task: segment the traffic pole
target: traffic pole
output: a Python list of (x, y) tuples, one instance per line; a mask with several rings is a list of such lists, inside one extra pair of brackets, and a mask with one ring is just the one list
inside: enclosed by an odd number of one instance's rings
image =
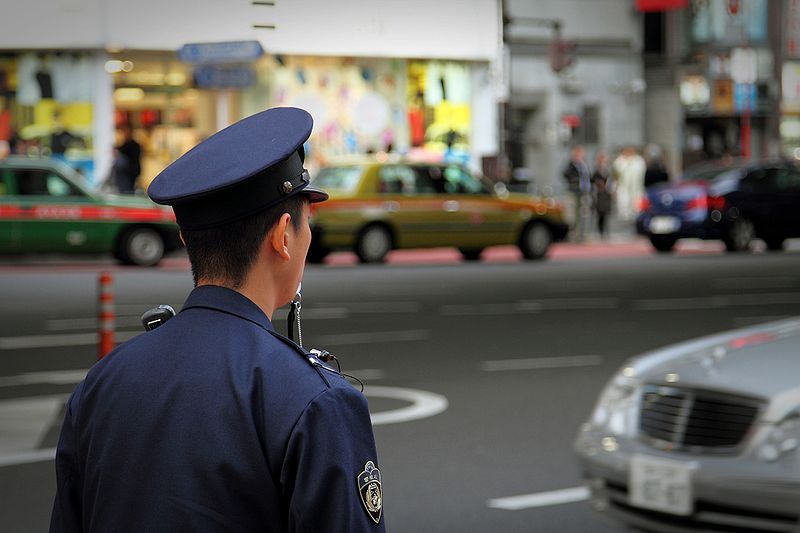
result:
[(115, 320), (113, 290), (113, 280), (112, 275), (108, 272), (102, 272), (99, 277), (98, 323), (98, 361), (106, 355), (114, 348), (115, 341), (114, 340)]

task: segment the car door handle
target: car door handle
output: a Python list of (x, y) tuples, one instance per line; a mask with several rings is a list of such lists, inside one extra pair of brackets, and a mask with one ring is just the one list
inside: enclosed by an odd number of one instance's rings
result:
[(460, 203), (457, 201), (451, 200), (444, 202), (444, 209), (448, 212), (458, 212), (460, 209)]
[(383, 208), (385, 212), (393, 213), (399, 211), (399, 203), (395, 201), (387, 201), (383, 203)]

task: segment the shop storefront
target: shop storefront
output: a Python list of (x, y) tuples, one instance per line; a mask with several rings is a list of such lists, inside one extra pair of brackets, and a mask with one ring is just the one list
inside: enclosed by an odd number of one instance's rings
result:
[(95, 93), (98, 76), (98, 60), (94, 53), (64, 51), (57, 53), (8, 53), (0, 56), (0, 141), (6, 141), (12, 153), (36, 156), (48, 156), (63, 160), (81, 172), (90, 180), (94, 179), (95, 169), (93, 154), (96, 139), (95, 122)]
[(721, 0), (693, 3), (688, 13), (690, 45), (693, 60), (685, 66), (680, 82), (680, 99), (684, 110), (683, 163), (685, 168), (704, 159), (716, 159), (724, 156), (763, 157), (775, 151), (769, 142), (773, 136), (771, 117), (777, 106), (776, 92), (770, 88), (775, 76), (773, 43), (769, 38), (768, 25), (769, 3), (765, 0), (753, 0), (738, 3)]
[(251, 63), (213, 67), (215, 73), (224, 72), (225, 76), (209, 74), (209, 66), (181, 62), (174, 52), (115, 53), (105, 67), (114, 79), (114, 126), (130, 125), (143, 151), (141, 186), (145, 187), (160, 170), (200, 140), (235, 120), (273, 106), (296, 106), (308, 110), (316, 122), (306, 149), (308, 167), (312, 172), (333, 158), (361, 154), (394, 152), (420, 158), (457, 160), (466, 163), (470, 157), (472, 109), (471, 63), (466, 62), (409, 60), (401, 59), (266, 55)]

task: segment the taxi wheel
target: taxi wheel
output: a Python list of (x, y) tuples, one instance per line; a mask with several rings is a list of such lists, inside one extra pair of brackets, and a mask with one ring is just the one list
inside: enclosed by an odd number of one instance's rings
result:
[(734, 222), (724, 241), (727, 251), (732, 252), (743, 252), (749, 250), (756, 233), (753, 223), (745, 218), (740, 218)]
[(652, 245), (658, 252), (667, 253), (672, 251), (677, 241), (675, 237), (660, 235), (655, 235), (650, 237), (650, 241)]
[(378, 224), (368, 226), (362, 230), (357, 238), (354, 250), (360, 262), (365, 263), (379, 263), (384, 261), (385, 257), (392, 248), (393, 243), (391, 234), (388, 228)]
[(327, 248), (323, 248), (322, 246), (315, 244), (313, 239), (309, 249), (306, 258), (307, 262), (313, 264), (322, 264), (325, 258), (330, 252)]
[(480, 259), (481, 254), (483, 250), (481, 247), (477, 249), (459, 249), (460, 252), (465, 260), (470, 261), (476, 261)]
[(779, 236), (771, 236), (767, 237), (763, 237), (768, 250), (773, 251), (780, 251), (784, 249), (784, 245), (785, 239)]
[(164, 254), (165, 246), (162, 236), (155, 229), (144, 227), (136, 227), (127, 231), (121, 236), (117, 253), (123, 263), (140, 266), (153, 266), (160, 262)]
[(547, 225), (541, 222), (531, 222), (524, 230), (520, 240), (519, 247), (523, 255), (527, 259), (541, 259), (545, 257), (548, 251), (553, 239), (551, 231)]

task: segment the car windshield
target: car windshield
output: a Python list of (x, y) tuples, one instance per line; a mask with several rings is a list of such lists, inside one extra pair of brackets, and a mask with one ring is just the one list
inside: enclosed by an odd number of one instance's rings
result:
[(322, 168), (313, 180), (314, 185), (326, 190), (333, 190), (347, 192), (353, 192), (357, 186), (362, 172), (362, 168), (358, 166), (338, 166)]
[(740, 170), (738, 166), (722, 166), (708, 167), (707, 166), (687, 170), (681, 181), (714, 181), (730, 177), (732, 173), (736, 173)]

